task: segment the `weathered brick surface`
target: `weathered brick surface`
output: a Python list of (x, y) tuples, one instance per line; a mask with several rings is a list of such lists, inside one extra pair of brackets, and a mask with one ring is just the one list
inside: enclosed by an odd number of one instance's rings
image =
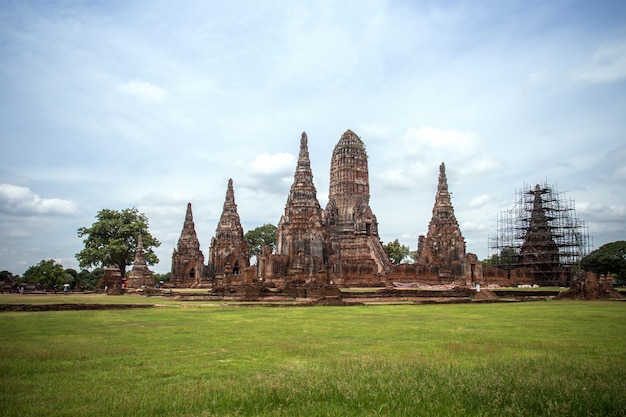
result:
[(243, 271), (250, 266), (249, 255), (250, 250), (248, 242), (246, 241), (235, 201), (233, 185), (233, 180), (229, 178), (225, 199), (221, 216), (216, 229), (215, 235), (211, 240), (209, 261), (207, 269), (207, 275), (211, 280), (217, 277), (236, 276), (243, 276)]
[(169, 283), (176, 287), (189, 287), (200, 284), (202, 279), (204, 263), (204, 256), (200, 249), (200, 245), (195, 228), (192, 211), (191, 203), (188, 203), (184, 224), (177, 246), (173, 251), (172, 262), (172, 275)]

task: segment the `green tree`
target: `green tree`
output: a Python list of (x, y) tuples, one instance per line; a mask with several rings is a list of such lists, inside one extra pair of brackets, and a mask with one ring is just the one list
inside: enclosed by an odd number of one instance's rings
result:
[(87, 237), (83, 241), (85, 248), (76, 255), (80, 268), (87, 268), (93, 266), (100, 266), (117, 265), (120, 270), (121, 276), (125, 277), (126, 267), (133, 262), (136, 250), (139, 235), (141, 235), (147, 263), (152, 266), (159, 261), (153, 250), (154, 247), (160, 246), (160, 242), (148, 232), (148, 219), (145, 214), (141, 213), (135, 208), (120, 211), (104, 209), (97, 213), (97, 220), (90, 228), (82, 227), (78, 229), (78, 237)]
[(156, 284), (160, 283), (161, 281), (165, 283), (168, 282), (171, 278), (172, 273), (170, 272), (168, 272), (164, 274), (155, 273), (153, 276)]
[(581, 268), (586, 271), (593, 272), (598, 275), (602, 275), (613, 274), (618, 281), (626, 281), (626, 241), (617, 241), (608, 243), (593, 251), (581, 260)]
[(254, 256), (258, 262), (258, 257), (261, 252), (261, 248), (265, 246), (269, 246), (272, 248), (272, 252), (276, 249), (277, 231), (277, 227), (269, 223), (248, 231), (244, 236), (248, 242), (250, 247), (250, 257)]
[(395, 264), (400, 264), (404, 259), (409, 257), (411, 253), (409, 247), (401, 244), (397, 238), (392, 242), (390, 242), (383, 246), (391, 260)]
[(62, 265), (59, 264), (52, 259), (40, 261), (38, 264), (30, 267), (24, 272), (24, 278), (26, 282), (33, 283), (39, 283), (45, 288), (50, 289), (55, 286), (61, 286), (65, 283), (69, 283), (71, 280), (71, 275), (67, 274)]
[(104, 269), (100, 267), (91, 271), (84, 269), (79, 272), (75, 280), (75, 285), (84, 290), (90, 291), (96, 289), (98, 281), (101, 279), (104, 273)]
[(509, 247), (504, 247), (499, 254), (494, 254), (489, 258), (482, 261), (483, 266), (488, 266), (497, 267), (509, 271), (517, 266), (518, 262), (518, 254), (515, 248)]

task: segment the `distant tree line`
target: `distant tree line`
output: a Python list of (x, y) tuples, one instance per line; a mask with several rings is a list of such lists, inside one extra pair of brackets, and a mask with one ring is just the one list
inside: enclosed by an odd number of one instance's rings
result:
[(63, 290), (63, 287), (67, 284), (69, 289), (73, 290), (77, 288), (84, 291), (90, 291), (95, 290), (98, 282), (102, 277), (104, 273), (103, 268), (96, 268), (91, 271), (84, 269), (79, 272), (71, 268), (65, 268), (53, 259), (41, 260), (38, 264), (29, 267), (22, 276), (13, 274), (6, 270), (0, 272), (0, 277), (6, 284), (9, 280), (13, 282), (14, 286), (13, 290), (17, 290), (20, 287), (27, 284), (33, 284), (45, 291)]

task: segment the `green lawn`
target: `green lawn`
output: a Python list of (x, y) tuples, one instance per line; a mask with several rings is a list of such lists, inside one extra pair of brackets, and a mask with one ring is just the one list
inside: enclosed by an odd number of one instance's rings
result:
[[(325, 307), (285, 307), (225, 306), (218, 304), (171, 303), (163, 307), (131, 310), (0, 313), (0, 416), (380, 416), (579, 416), (626, 416), (626, 302), (551, 302), (531, 303)], [(113, 297), (116, 303), (137, 297)], [(161, 298), (146, 299), (161, 304)]]

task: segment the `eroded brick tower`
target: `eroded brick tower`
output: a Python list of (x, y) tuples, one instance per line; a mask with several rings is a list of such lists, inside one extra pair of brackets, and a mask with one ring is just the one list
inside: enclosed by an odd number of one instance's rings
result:
[(325, 212), (330, 233), (332, 252), (331, 260), (332, 272), (343, 278), (345, 283), (352, 284), (359, 281), (372, 283), (380, 279), (380, 276), (389, 272), (391, 267), (391, 262), (380, 241), (377, 220), (369, 205), (370, 196), (367, 154), (363, 142), (353, 131), (347, 130), (342, 136), (333, 151), (330, 170), (329, 200)]
[(138, 238), (136, 251), (132, 269), (127, 276), (127, 284), (129, 288), (140, 288), (144, 286), (154, 286), (153, 272), (148, 267), (143, 246), (141, 233)]
[(451, 203), (444, 163), (441, 163), (439, 170), (438, 186), (431, 218), (426, 236), (419, 236), (417, 253), (418, 263), (431, 269), (431, 273), (439, 276), (443, 281), (452, 280), (463, 275), (463, 263), (466, 252), (466, 245), (454, 213), (454, 209)]
[(209, 262), (208, 267), (208, 276), (213, 277), (220, 275), (237, 275), (241, 274), (244, 268), (250, 266), (250, 254), (249, 245), (244, 236), (243, 228), (242, 228), (235, 201), (232, 178), (228, 182), (226, 195), (222, 213), (214, 236), (211, 241)]
[(172, 274), (170, 281), (175, 287), (190, 287), (201, 283), (204, 261), (204, 256), (201, 251), (194, 224), (191, 203), (188, 203), (184, 224), (177, 246), (174, 250), (172, 258)]
[(277, 230), (277, 255), (288, 255), (287, 271), (289, 275), (300, 274), (309, 275), (327, 269), (329, 245), (329, 231), (324, 219), (324, 214), (318, 201), (310, 164), (307, 139), (307, 134), (302, 132), (298, 162), (294, 175), (294, 180), (285, 207), (284, 215), (280, 219)]
[(549, 224), (549, 217), (543, 204), (543, 195), (548, 194), (549, 189), (540, 187), (537, 183), (534, 189), (526, 192), (533, 197), (533, 203), (528, 226), (525, 232), (525, 240), (521, 247), (519, 259), (519, 266), (529, 268), (534, 272), (536, 281), (552, 282), (558, 280), (560, 275), (559, 249), (554, 239), (553, 227)]

